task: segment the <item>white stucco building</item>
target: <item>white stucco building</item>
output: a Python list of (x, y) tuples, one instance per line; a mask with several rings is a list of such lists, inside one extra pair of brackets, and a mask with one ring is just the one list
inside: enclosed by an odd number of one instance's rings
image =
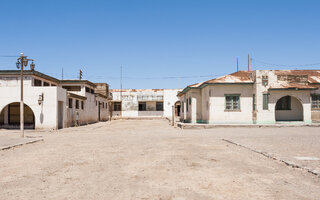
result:
[[(109, 116), (108, 103), (110, 97), (108, 94), (108, 85), (104, 84), (107, 91), (95, 91), (98, 85), (86, 80), (60, 80), (36, 71), (30, 70), (26, 70), (24, 73), (23, 85), (24, 85), (24, 109), (25, 128), (46, 129), (56, 129), (68, 127), (76, 125), (76, 121), (80, 125), (92, 123), (99, 121), (108, 120)], [(20, 125), (20, 71), (14, 70), (0, 70), (0, 127), (5, 128), (18, 128)]]
[(188, 86), (178, 95), (181, 101), (181, 121), (194, 123), (225, 124), (235, 124), (233, 123), (250, 124), (254, 123), (261, 124), (272, 124), (278, 122), (285, 122), (300, 121), (306, 123), (310, 123), (320, 121), (320, 71), (316, 70), (257, 70), (255, 71), (240, 71), (214, 79)]
[(113, 97), (112, 104), (112, 117), (132, 118), (143, 117), (163, 117), (170, 118), (172, 115), (172, 108), (178, 108), (180, 104), (177, 94), (182, 90), (180, 89), (124, 89), (122, 90), (118, 89), (114, 89), (109, 91), (111, 92)]

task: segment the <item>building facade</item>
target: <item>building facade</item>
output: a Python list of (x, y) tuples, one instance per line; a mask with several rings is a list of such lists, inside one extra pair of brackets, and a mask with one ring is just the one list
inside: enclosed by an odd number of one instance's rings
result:
[(273, 124), (279, 122), (286, 122), (299, 121), (305, 123), (320, 122), (320, 71), (316, 70), (257, 70), (255, 71), (240, 71), (214, 79), (188, 86), (178, 95), (181, 102), (181, 120), (185, 122), (192, 123), (227, 124), (250, 124), (254, 123), (261, 124)]
[(176, 102), (179, 102), (177, 95), (181, 90), (179, 89), (124, 89), (122, 90), (118, 89), (110, 90), (113, 98), (112, 103), (112, 117), (117, 118), (128, 118), (151, 117), (164, 117), (168, 118), (172, 117), (172, 109), (175, 108)]
[[(26, 70), (23, 77), (24, 93), (24, 112), (25, 128), (42, 129), (58, 129), (78, 125), (82, 125), (107, 120), (109, 117), (108, 102), (110, 98), (106, 95), (95, 91), (97, 85), (87, 80), (60, 80), (33, 70)], [(5, 128), (18, 128), (20, 125), (20, 71), (12, 70), (0, 70), (0, 127)]]

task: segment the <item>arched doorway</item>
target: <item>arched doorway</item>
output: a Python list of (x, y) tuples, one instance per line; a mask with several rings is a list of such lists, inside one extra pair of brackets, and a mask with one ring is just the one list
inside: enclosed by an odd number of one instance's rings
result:
[(277, 101), (275, 109), (275, 120), (278, 121), (303, 121), (303, 107), (301, 102), (296, 98), (292, 96), (284, 96)]
[[(9, 104), (3, 108), (0, 114), (0, 125), (2, 128), (15, 129), (19, 129), (20, 127), (20, 104), (19, 102), (15, 102)], [(24, 104), (24, 128), (27, 129), (34, 129), (35, 127), (35, 119), (34, 114), (32, 110), (28, 105)]]

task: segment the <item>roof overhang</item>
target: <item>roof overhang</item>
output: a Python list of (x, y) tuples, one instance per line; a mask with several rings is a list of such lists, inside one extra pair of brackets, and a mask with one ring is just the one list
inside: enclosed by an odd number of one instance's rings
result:
[(71, 84), (69, 85), (74, 85), (85, 84), (90, 86), (94, 88), (96, 88), (96, 85), (93, 83), (87, 80), (61, 80), (60, 83), (64, 85)]
[[(55, 78), (42, 73), (34, 70), (24, 70), (23, 73), (25, 75), (30, 75), (34, 76), (48, 80), (49, 80), (58, 84), (60, 83), (60, 80), (59, 80)], [(0, 70), (0, 75), (6, 75), (15, 76), (19, 75), (20, 77), (20, 73), (21, 71), (19, 70)]]
[(316, 90), (319, 88), (270, 88), (267, 90), (272, 91), (287, 90), (295, 90), (293, 91), (300, 90)]
[(83, 96), (68, 92), (68, 97), (77, 98), (78, 99), (85, 100), (88, 98), (84, 96)]

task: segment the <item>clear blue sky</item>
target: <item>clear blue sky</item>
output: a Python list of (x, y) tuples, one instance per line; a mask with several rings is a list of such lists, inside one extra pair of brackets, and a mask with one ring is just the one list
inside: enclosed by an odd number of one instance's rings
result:
[[(271, 63), (290, 65), (290, 66), (274, 66), (253, 61), (253, 69), (320, 69), (320, 65), (308, 66), (292, 66), (301, 64), (320, 63), (320, 1), (294, 0), (284, 1), (255, 1), (173, 0), (115, 0), (111, 1), (103, 0), (44, 0), (2, 0), (0, 6), (0, 69), (15, 69), (15, 58), (1, 56), (19, 55), (22, 51), (31, 58), (36, 58), (36, 70), (61, 79), (61, 69), (64, 68), (65, 78), (77, 78), (79, 68), (83, 69), (85, 79), (95, 82), (108, 82), (112, 88), (120, 88), (120, 66), (123, 65), (123, 88), (181, 88), (193, 83), (206, 80), (211, 78), (198, 76), (214, 76), (234, 72), (236, 68), (236, 57), (239, 56), (240, 69), (247, 69), (247, 54), (249, 53), (254, 59)], [(169, 78), (165, 79), (160, 77), (180, 77), (193, 76), (193, 78)]]

